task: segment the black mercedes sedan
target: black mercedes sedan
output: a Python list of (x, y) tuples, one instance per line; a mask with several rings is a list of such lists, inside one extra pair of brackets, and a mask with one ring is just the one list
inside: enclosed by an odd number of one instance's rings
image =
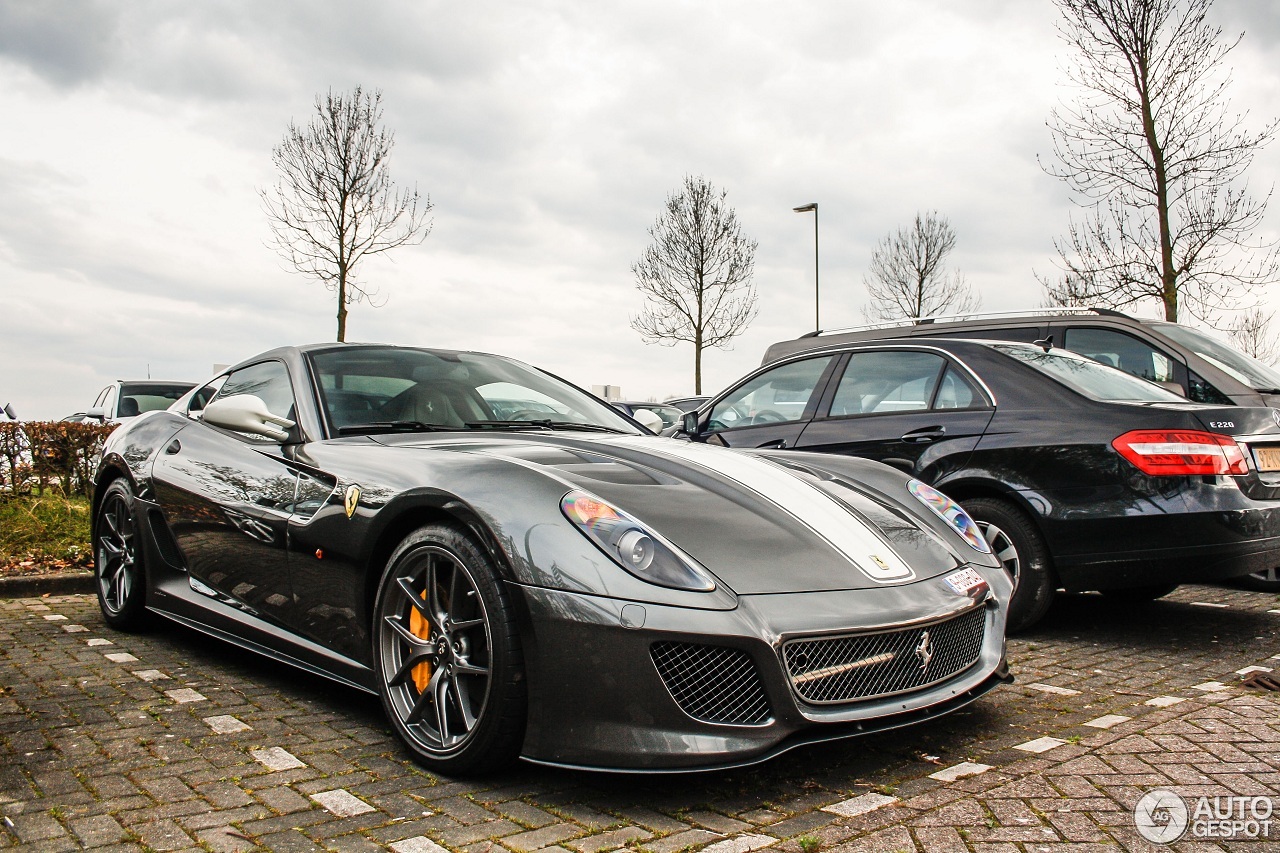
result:
[(866, 457), (894, 466), (941, 490), (969, 513), (1017, 583), (1009, 618), (1010, 631), (1028, 628), (1045, 614), (1057, 589), (1095, 590), (1134, 601), (1161, 597), (1181, 583), (1216, 581), (1280, 565), (1280, 410), (1193, 403), (1155, 384), (1050, 344), (950, 339), (916, 339), (820, 347), (764, 365), (686, 419), (683, 432), (698, 441), (728, 446), (812, 451)]

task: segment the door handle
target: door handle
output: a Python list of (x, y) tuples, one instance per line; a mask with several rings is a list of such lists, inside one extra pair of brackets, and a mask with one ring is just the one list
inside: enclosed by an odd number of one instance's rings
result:
[(910, 443), (927, 443), (945, 437), (945, 427), (941, 426), (933, 426), (911, 431), (905, 434), (901, 438), (902, 441)]
[(788, 446), (786, 438), (780, 438), (757, 445), (757, 449), (784, 449)]

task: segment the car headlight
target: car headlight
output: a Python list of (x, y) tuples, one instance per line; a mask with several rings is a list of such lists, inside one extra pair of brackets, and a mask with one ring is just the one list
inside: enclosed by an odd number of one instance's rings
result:
[(585, 535), (628, 572), (641, 580), (664, 587), (703, 592), (714, 591), (715, 584), (705, 571), (630, 516), (584, 491), (574, 490), (565, 495), (561, 502), (562, 511)]
[(981, 553), (992, 553), (990, 546), (974, 521), (960, 505), (939, 491), (920, 481), (911, 478), (907, 485), (908, 490), (934, 513), (952, 526), (973, 549)]

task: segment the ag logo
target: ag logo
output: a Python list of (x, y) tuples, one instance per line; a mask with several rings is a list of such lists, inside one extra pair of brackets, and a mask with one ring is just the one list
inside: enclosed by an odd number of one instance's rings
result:
[(358, 505), (361, 495), (361, 490), (358, 485), (352, 484), (346, 489), (344, 503), (345, 511), (348, 518), (352, 517)]
[(1189, 811), (1185, 802), (1179, 795), (1167, 790), (1157, 789), (1144, 794), (1136, 804), (1134, 814), (1135, 826), (1142, 837), (1155, 844), (1168, 844), (1178, 840), (1186, 833), (1189, 821)]

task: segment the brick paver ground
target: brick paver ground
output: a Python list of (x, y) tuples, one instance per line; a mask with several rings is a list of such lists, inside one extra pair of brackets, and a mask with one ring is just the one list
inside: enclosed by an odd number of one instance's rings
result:
[[(725, 773), (646, 777), (569, 772), (524, 765), (482, 781), (435, 778), (409, 761), (391, 736), (375, 699), (262, 660), (173, 625), (147, 635), (119, 634), (105, 627), (89, 595), (0, 601), (0, 848), (241, 851), (343, 850), (599, 853), (625, 847), (640, 853), (783, 851), (1072, 851), (1160, 849), (1138, 837), (1132, 806), (1149, 789), (1166, 788), (1185, 796), (1280, 796), (1280, 694), (1247, 692), (1240, 684), (1240, 669), (1280, 667), (1280, 603), (1275, 596), (1214, 587), (1183, 587), (1168, 599), (1142, 606), (1113, 604), (1096, 595), (1064, 597), (1035, 632), (1010, 641), (1010, 657), (1019, 684), (1003, 688), (949, 718), (891, 733), (796, 751), (760, 767)], [(1173, 846), (1181, 850), (1262, 849), (1258, 842), (1185, 840)]]

